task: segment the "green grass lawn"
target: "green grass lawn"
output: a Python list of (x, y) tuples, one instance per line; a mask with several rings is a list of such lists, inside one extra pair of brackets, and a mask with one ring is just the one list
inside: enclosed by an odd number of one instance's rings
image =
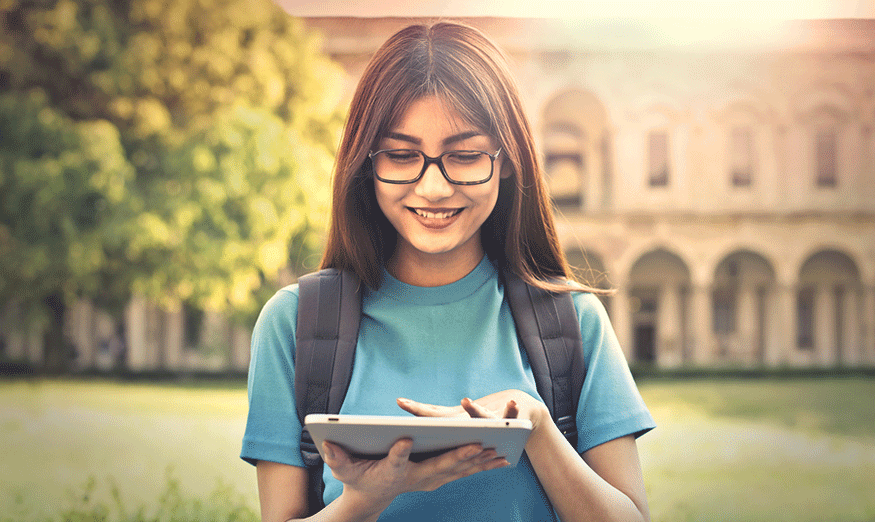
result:
[[(654, 521), (875, 521), (875, 379), (859, 378), (838, 379), (704, 380), (676, 381), (654, 379), (641, 382), (641, 391), (660, 427), (638, 441)], [(254, 469), (237, 458), (246, 415), (246, 393), (242, 386), (181, 386), (72, 381), (0, 381), (0, 520), (30, 521), (63, 518), (58, 514), (71, 505), (123, 505), (125, 512), (160, 510), (178, 483), (184, 497), (211, 503), (211, 493), (235, 505), (258, 508)], [(201, 513), (190, 520), (209, 519)]]
[(660, 427), (638, 441), (654, 521), (839, 521), (875, 521), (875, 380), (863, 378), (840, 379), (644, 381), (640, 388)]

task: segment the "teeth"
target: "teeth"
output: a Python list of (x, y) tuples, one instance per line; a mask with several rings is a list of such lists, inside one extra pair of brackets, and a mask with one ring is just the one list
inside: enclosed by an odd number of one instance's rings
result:
[(438, 212), (433, 212), (420, 209), (413, 209), (415, 213), (422, 217), (429, 219), (445, 219), (451, 217), (461, 211), (459, 210), (446, 211)]

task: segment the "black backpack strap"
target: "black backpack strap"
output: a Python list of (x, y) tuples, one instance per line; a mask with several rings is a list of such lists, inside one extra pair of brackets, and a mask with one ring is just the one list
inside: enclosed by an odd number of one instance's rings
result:
[[(325, 269), (318, 272), (300, 277), (298, 281), (298, 311), (296, 335), (295, 382), (296, 405), (302, 427), (306, 415), (312, 413), (338, 413), (348, 389), (352, 370), (361, 314), (361, 301), (360, 282), (357, 276), (351, 272), (332, 269)], [(325, 488), (322, 479), (323, 462), (309, 434), (305, 427), (301, 434), (301, 452), (309, 474), (309, 485), (308, 501), (311, 514), (319, 511), (323, 506), (322, 494)]]
[(528, 285), (517, 276), (507, 271), (504, 278), (509, 303), (519, 336), (527, 352), (536, 382), (537, 389), (548, 408), (554, 421), (572, 445), (576, 447), (577, 439), (576, 416), (578, 403), (586, 371), (578, 316), (570, 292), (554, 293)]

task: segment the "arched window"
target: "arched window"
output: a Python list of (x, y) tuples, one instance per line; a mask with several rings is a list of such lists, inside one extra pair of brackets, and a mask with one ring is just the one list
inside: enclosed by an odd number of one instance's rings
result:
[(670, 171), (669, 154), (669, 136), (667, 131), (663, 130), (652, 130), (648, 136), (648, 161), (649, 183), (650, 187), (663, 187), (669, 184)]
[(580, 207), (583, 202), (583, 194), (582, 185), (585, 163), (583, 131), (576, 125), (570, 122), (554, 122), (547, 128), (545, 139), (545, 168), (547, 176), (548, 189), (555, 204), (562, 206), (566, 205)]
[(730, 135), (730, 143), (729, 147), (730, 157), (730, 173), (732, 186), (737, 187), (746, 187), (752, 185), (754, 176), (756, 157), (754, 142), (754, 132), (752, 127), (748, 125), (738, 125), (733, 128)]
[(815, 166), (816, 186), (820, 188), (832, 188), (836, 187), (838, 183), (837, 176), (837, 131), (835, 127), (831, 125), (823, 125), (818, 127), (815, 133)]

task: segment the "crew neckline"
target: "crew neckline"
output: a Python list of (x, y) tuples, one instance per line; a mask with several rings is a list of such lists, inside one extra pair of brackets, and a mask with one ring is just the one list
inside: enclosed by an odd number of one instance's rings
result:
[(484, 255), (480, 262), (472, 271), (457, 281), (444, 285), (433, 287), (422, 287), (409, 284), (399, 281), (383, 267), (383, 278), (381, 288), (376, 293), (395, 300), (415, 305), (433, 305), (446, 304), (459, 301), (468, 297), (474, 293), (488, 281), (497, 275), (497, 271), (489, 259)]

